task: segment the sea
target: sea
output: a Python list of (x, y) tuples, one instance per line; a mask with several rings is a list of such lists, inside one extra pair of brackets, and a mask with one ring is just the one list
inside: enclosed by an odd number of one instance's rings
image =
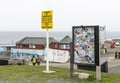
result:
[[(12, 44), (12, 45), (16, 43), (18, 41), (25, 37), (46, 37), (46, 31), (29, 31), (31, 32), (27, 31), (22, 32), (16, 31), (1, 31), (0, 34), (0, 45), (4, 44), (8, 44), (6, 45), (11, 44)], [(71, 37), (72, 39), (72, 32), (63, 32), (55, 31), (57, 32), (53, 31), (55, 32), (51, 31), (49, 33), (49, 37), (53, 37), (55, 39), (59, 41), (67, 35)], [(120, 39), (120, 32), (104, 32), (104, 35), (102, 34), (104, 37), (103, 39), (107, 39), (105, 40), (110, 39)]]

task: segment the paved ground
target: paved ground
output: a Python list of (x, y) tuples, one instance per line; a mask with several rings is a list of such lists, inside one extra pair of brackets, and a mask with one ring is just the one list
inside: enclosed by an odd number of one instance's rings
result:
[(112, 49), (109, 48), (108, 52), (104, 55), (102, 56), (105, 57), (108, 59), (108, 72), (111, 73), (117, 73), (118, 74), (119, 73), (120, 75), (120, 59), (115, 59), (115, 51), (120, 52), (120, 46)]
[[(49, 63), (49, 66), (58, 67), (66, 68), (70, 68), (70, 63), (68, 62), (66, 63)], [(46, 63), (41, 63), (41, 65), (46, 65)], [(77, 67), (78, 66), (74, 65), (74, 68), (77, 69)]]
[(118, 59), (113, 59), (110, 61), (108, 61), (108, 70), (109, 68), (108, 72), (111, 73), (117, 73), (118, 74), (119, 73), (120, 75), (120, 60)]

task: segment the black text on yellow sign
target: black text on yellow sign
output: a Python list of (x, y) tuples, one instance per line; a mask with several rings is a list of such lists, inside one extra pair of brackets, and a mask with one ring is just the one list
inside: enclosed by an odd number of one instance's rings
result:
[(52, 29), (53, 27), (53, 11), (42, 11), (42, 15), (41, 13), (42, 17), (41, 21), (42, 21), (41, 23), (42, 27), (41, 25), (42, 29)]

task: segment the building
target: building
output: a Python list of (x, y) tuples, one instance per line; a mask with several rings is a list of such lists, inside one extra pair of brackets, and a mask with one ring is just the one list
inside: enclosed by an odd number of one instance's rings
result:
[[(45, 49), (46, 45), (46, 38), (44, 37), (26, 37), (22, 39), (16, 43), (16, 48), (23, 49), (37, 49), (41, 50)], [(58, 41), (55, 39), (51, 37), (49, 39), (49, 48), (53, 49), (66, 50), (70, 50), (70, 43), (72, 40), (68, 35), (66, 36), (62, 39), (59, 41)]]
[[(46, 43), (46, 38), (44, 37), (26, 37), (22, 39), (16, 43), (16, 48), (23, 49), (37, 49), (41, 50), (45, 49)], [(58, 41), (51, 37), (49, 39), (49, 44), (50, 48), (55, 48), (55, 46), (58, 42)]]
[(59, 45), (59, 49), (64, 50), (69, 50), (70, 52), (70, 42), (72, 42), (72, 40), (68, 35), (66, 36), (62, 39), (60, 40)]

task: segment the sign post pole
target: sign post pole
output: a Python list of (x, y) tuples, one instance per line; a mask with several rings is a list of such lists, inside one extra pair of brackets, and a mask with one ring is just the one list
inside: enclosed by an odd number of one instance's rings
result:
[(52, 19), (53, 11), (42, 11), (41, 16), (42, 14), (42, 18), (41, 21), (42, 19), (41, 26), (42, 24), (42, 29), (46, 29), (46, 71), (42, 71), (45, 73), (53, 73), (56, 71), (50, 71), (49, 68), (49, 54), (48, 56), (49, 48), (49, 29), (52, 29), (53, 25), (53, 20), (52, 22), (53, 17)]
[(74, 66), (73, 63), (74, 65), (73, 56), (74, 58), (73, 53), (73, 42), (71, 42), (70, 45), (70, 76), (73, 76), (74, 70)]
[(95, 59), (96, 71), (96, 82), (99, 83), (101, 79), (101, 69), (100, 58), (99, 54), (100, 56), (100, 50), (99, 52), (100, 47), (99, 44), (100, 46), (99, 39), (99, 27), (98, 25), (95, 29), (95, 50), (96, 50), (95, 54), (96, 56), (95, 57), (96, 61)]
[(49, 54), (48, 56), (49, 48), (49, 30), (47, 28), (46, 35), (46, 45), (47, 43), (46, 48), (46, 55), (47, 59), (45, 60), (47, 60), (46, 63), (47, 61), (46, 65), (47, 63), (46, 67), (46, 71), (49, 72)]
[(96, 66), (96, 79), (97, 83), (99, 83), (99, 82), (101, 79), (101, 66)]

